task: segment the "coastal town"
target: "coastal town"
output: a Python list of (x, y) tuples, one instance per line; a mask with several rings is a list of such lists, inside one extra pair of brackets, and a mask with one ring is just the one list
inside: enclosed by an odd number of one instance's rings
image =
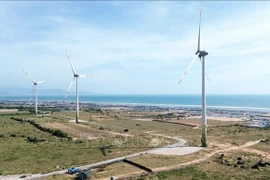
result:
[[(144, 112), (149, 114), (147, 115), (138, 115), (142, 118), (150, 118), (154, 120), (159, 119), (177, 119), (175, 120), (183, 119), (187, 120), (193, 118), (197, 118), (201, 117), (201, 108), (197, 107), (181, 107), (165, 105), (153, 105), (133, 104), (101, 103), (96, 103), (84, 102), (80, 104), (80, 110), (84, 111), (90, 109), (107, 109), (120, 111), (133, 112)], [(247, 126), (262, 127), (270, 125), (270, 112), (267, 110), (250, 109), (222, 108), (207, 108), (207, 115), (208, 119), (224, 121), (238, 121)], [(40, 101), (38, 105), (40, 109), (40, 114), (44, 115), (48, 115), (53, 112), (60, 112), (71, 111), (76, 109), (75, 102), (47, 101)], [(25, 109), (31, 109), (32, 105), (29, 101), (0, 101), (0, 111), (10, 111), (8, 112), (20, 111), (20, 108)]]

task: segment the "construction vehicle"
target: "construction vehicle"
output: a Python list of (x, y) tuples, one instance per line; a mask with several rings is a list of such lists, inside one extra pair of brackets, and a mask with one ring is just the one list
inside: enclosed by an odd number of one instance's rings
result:
[(79, 168), (73, 167), (69, 169), (68, 170), (68, 174), (74, 174), (78, 172), (79, 170)]

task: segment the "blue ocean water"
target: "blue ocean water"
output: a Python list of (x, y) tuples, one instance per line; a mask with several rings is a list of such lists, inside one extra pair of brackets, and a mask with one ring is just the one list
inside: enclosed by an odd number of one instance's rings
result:
[[(172, 106), (176, 106), (195, 107), (201, 107), (201, 95), (80, 95), (80, 102), (98, 103), (113, 104), (123, 104), (146, 105)], [(265, 110), (270, 111), (270, 95), (207, 95), (207, 107), (212, 108), (218, 108), (225, 109), (229, 108), (234, 109), (244, 109)], [(5, 101), (29, 101), (29, 96), (0, 96), (0, 100)], [(51, 95), (53, 96), (38, 96), (39, 101), (64, 101), (64, 96)], [(75, 100), (75, 96), (69, 96), (66, 100), (71, 102)]]

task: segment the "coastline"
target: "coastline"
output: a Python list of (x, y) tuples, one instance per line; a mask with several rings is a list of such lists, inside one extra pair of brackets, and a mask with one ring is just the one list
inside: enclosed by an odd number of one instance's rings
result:
[[(130, 107), (139, 106), (153, 106), (165, 108), (184, 108), (201, 109), (201, 95), (151, 95), (143, 94), (145, 95), (80, 95), (80, 104), (92, 104), (112, 106), (132, 106)], [(231, 110), (242, 111), (255, 111), (270, 112), (270, 95), (207, 95), (207, 109)], [(68, 96), (66, 100), (63, 95), (39, 95), (38, 99), (39, 103), (62, 104), (70, 104), (74, 103), (76, 99), (74, 95)], [(30, 95), (14, 95), (6, 96), (0, 95), (0, 102), (4, 103), (5, 102), (22, 102), (26, 104), (29, 103)]]
[[(142, 103), (122, 102), (112, 102), (92, 101), (80, 101), (80, 104), (92, 104), (106, 106), (132, 106), (130, 107), (139, 106), (153, 107), (168, 108), (184, 108), (197, 109), (201, 109), (201, 105), (195, 104), (170, 104), (150, 103)], [(266, 112), (270, 112), (270, 108), (263, 107), (259, 107), (239, 106), (216, 106), (211, 105), (207, 106), (207, 109), (212, 109), (212, 110), (216, 109), (221, 110), (225, 110), (254, 111)], [(39, 100), (39, 103), (49, 103), (54, 104), (52, 103), (63, 104), (67, 104), (74, 103), (77, 101), (69, 100)], [(25, 99), (26, 100), (0, 100), (0, 103), (19, 103), (21, 102), (26, 104), (30, 101)]]
[[(145, 103), (137, 103), (115, 102), (105, 102), (81, 101), (81, 110), (86, 109), (93, 108), (110, 109), (118, 111), (140, 111), (160, 113), (160, 115), (164, 115), (174, 114), (175, 117), (189, 119), (190, 117), (194, 119), (201, 117), (201, 105), (183, 105), (167, 104)], [(245, 121), (245, 123), (251, 126), (255, 125), (259, 127), (270, 126), (270, 108), (242, 107), (213, 106), (207, 106), (207, 118), (210, 120), (226, 121), (241, 122)], [(45, 100), (39, 100), (39, 106), (51, 108), (55, 108), (62, 112), (67, 108), (70, 110), (75, 109), (75, 101)], [(9, 106), (9, 109), (15, 109), (21, 106), (28, 107), (34, 106), (27, 100), (18, 100), (20, 101), (12, 100), (7, 101), (0, 100), (0, 104), (2, 109)]]

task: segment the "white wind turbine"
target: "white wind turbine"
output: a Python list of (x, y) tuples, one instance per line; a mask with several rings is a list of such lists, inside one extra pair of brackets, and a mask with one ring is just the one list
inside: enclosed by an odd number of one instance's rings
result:
[(180, 80), (178, 84), (180, 84), (182, 81), (184, 77), (195, 62), (197, 58), (198, 57), (199, 57), (202, 64), (202, 136), (201, 140), (202, 144), (203, 147), (207, 147), (207, 127), (206, 110), (206, 103), (205, 86), (205, 76), (207, 79), (207, 74), (205, 71), (205, 56), (209, 55), (207, 54), (209, 53), (204, 50), (201, 51), (200, 46), (201, 44), (200, 39), (201, 21), (201, 17), (202, 11), (200, 11), (199, 31), (198, 38), (198, 43), (197, 50), (195, 54), (195, 57), (190, 64)]
[(77, 74), (75, 69), (70, 59), (70, 56), (68, 54), (67, 49), (65, 49), (68, 59), (70, 63), (71, 68), (73, 73), (73, 77), (74, 76), (72, 81), (71, 82), (67, 92), (65, 96), (65, 98), (66, 98), (70, 90), (75, 79), (76, 79), (76, 123), (78, 123), (79, 119), (79, 91), (78, 78), (90, 77), (86, 75), (81, 75)]
[(38, 98), (37, 95), (37, 91), (38, 85), (50, 79), (46, 79), (41, 81), (36, 81), (31, 77), (28, 75), (29, 74), (25, 72), (23, 68), (22, 70), (26, 75), (26, 76), (30, 77), (29, 78), (33, 83), (33, 89), (31, 93), (30, 101), (31, 103), (33, 93), (35, 90), (35, 112), (36, 116), (38, 114), (37, 107)]

